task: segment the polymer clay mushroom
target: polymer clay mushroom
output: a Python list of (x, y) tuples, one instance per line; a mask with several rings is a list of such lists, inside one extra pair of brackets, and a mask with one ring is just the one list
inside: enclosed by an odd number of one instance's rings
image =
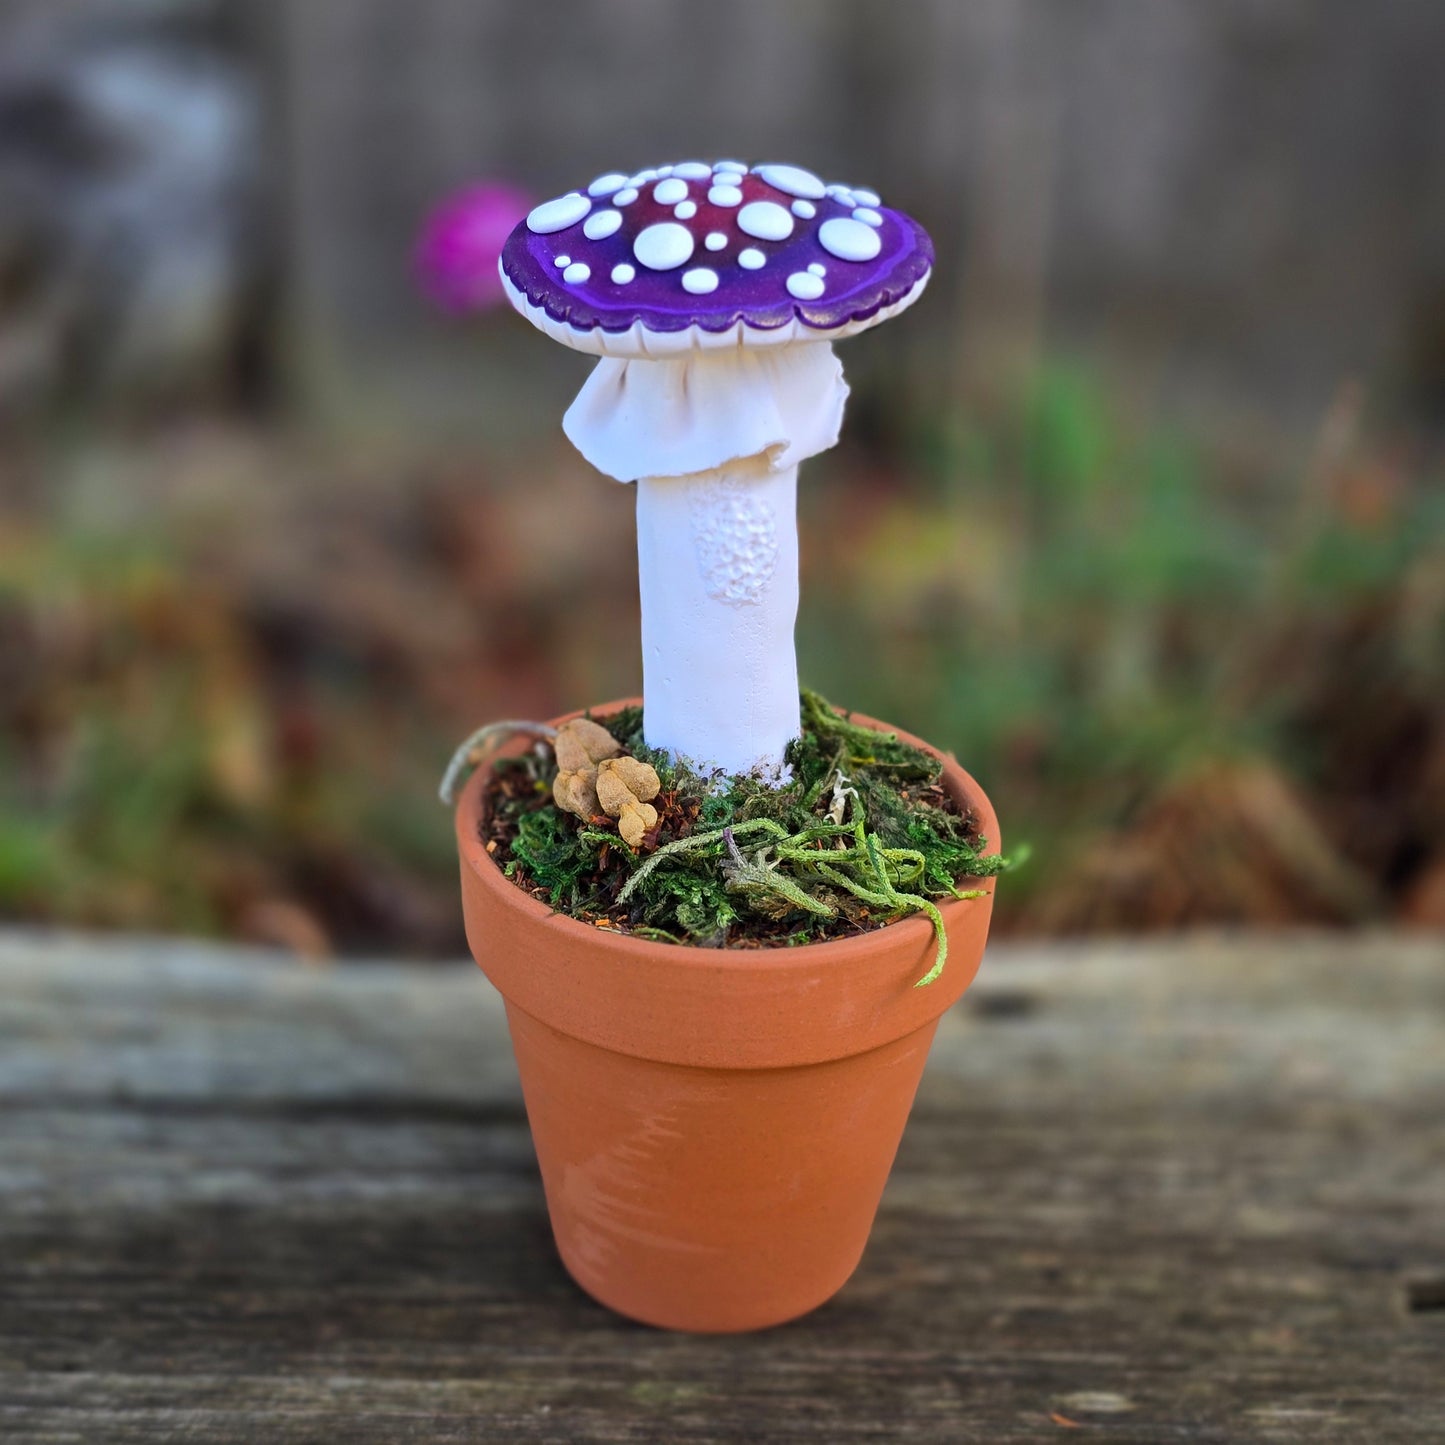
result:
[(848, 389), (830, 342), (878, 325), (917, 300), (932, 268), (932, 246), (922, 227), (866, 189), (832, 184), (794, 165), (688, 161), (632, 174), (612, 173), (535, 208), (508, 238), (499, 263), (504, 286), (514, 307), (554, 340), (601, 359), (564, 418), (565, 433), (596, 468), (622, 482), (636, 482), (646, 741), (705, 770), (782, 776), (785, 748), (800, 732), (799, 690), (793, 634), (798, 602), (797, 466), (836, 442)]

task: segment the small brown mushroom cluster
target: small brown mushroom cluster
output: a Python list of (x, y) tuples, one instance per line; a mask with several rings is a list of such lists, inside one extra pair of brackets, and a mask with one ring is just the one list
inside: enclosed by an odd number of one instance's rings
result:
[(623, 753), (620, 745), (605, 728), (589, 719), (576, 718), (561, 726), (554, 741), (558, 771), (552, 790), (556, 805), (586, 821), (603, 813), (617, 820), (621, 836), (633, 849), (639, 846), (646, 832), (656, 825), (659, 815), (650, 802), (660, 791), (660, 780), (653, 766)]

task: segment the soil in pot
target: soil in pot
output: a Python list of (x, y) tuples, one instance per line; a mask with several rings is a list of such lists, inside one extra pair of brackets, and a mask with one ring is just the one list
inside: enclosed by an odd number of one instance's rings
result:
[(942, 759), (896, 734), (860, 725), (813, 693), (803, 694), (803, 734), (788, 751), (790, 777), (782, 788), (756, 777), (706, 777), (645, 747), (640, 707), (631, 706), (597, 719), (625, 759), (637, 758), (656, 774), (646, 828), (632, 846), (619, 834), (619, 823), (596, 803), (569, 811), (558, 803), (557, 764), (549, 744), (494, 764), (489, 785), (484, 846), (516, 886), (581, 922), (655, 941), (728, 948), (796, 946), (855, 935), (919, 911), (931, 917), (939, 947), (933, 966), (941, 968), (947, 943), (936, 900), (969, 896), (1005, 865), (984, 834), (977, 813), (944, 787)]

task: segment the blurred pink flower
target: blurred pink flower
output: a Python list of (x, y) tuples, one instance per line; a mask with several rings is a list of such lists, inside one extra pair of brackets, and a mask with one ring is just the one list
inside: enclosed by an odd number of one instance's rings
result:
[(524, 191), (505, 183), (479, 182), (451, 194), (430, 211), (421, 228), (414, 253), (414, 271), (423, 290), (438, 306), (455, 313), (485, 310), (502, 302), (504, 294), (498, 271), (498, 260), (507, 235), (535, 204)]

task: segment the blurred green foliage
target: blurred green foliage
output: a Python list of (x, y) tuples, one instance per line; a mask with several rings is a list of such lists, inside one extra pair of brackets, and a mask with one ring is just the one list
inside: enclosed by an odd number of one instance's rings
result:
[[(1353, 709), (1403, 710), (1435, 721), (1421, 740), (1421, 776), (1445, 743), (1440, 722), (1445, 672), (1445, 496), (1436, 480), (1348, 438), (1334, 455), (1325, 448), (1289, 478), (1240, 475), (1177, 436), (1127, 424), (1085, 372), (1059, 365), (1042, 370), (1012, 403), (989, 415), (948, 415), (921, 429), (911, 461), (922, 488), (888, 487), (814, 566), (833, 586), (805, 592), (800, 646), (808, 675), (824, 690), (874, 714), (898, 719), (951, 749), (989, 786), (1009, 836), (1036, 844), (1035, 863), (1005, 890), (1016, 909), (1030, 892), (1048, 894), (1071, 857), (1107, 830), (1122, 828), (1173, 781), (1211, 763), (1263, 758), (1307, 792), (1337, 784), (1328, 762), (1332, 724)], [(822, 486), (805, 493), (804, 549), (837, 498)], [(1339, 654), (1340, 637), (1361, 628), (1369, 675)], [(1405, 849), (1409, 854), (1439, 848), (1444, 816)], [(876, 663), (860, 674), (860, 654)]]

